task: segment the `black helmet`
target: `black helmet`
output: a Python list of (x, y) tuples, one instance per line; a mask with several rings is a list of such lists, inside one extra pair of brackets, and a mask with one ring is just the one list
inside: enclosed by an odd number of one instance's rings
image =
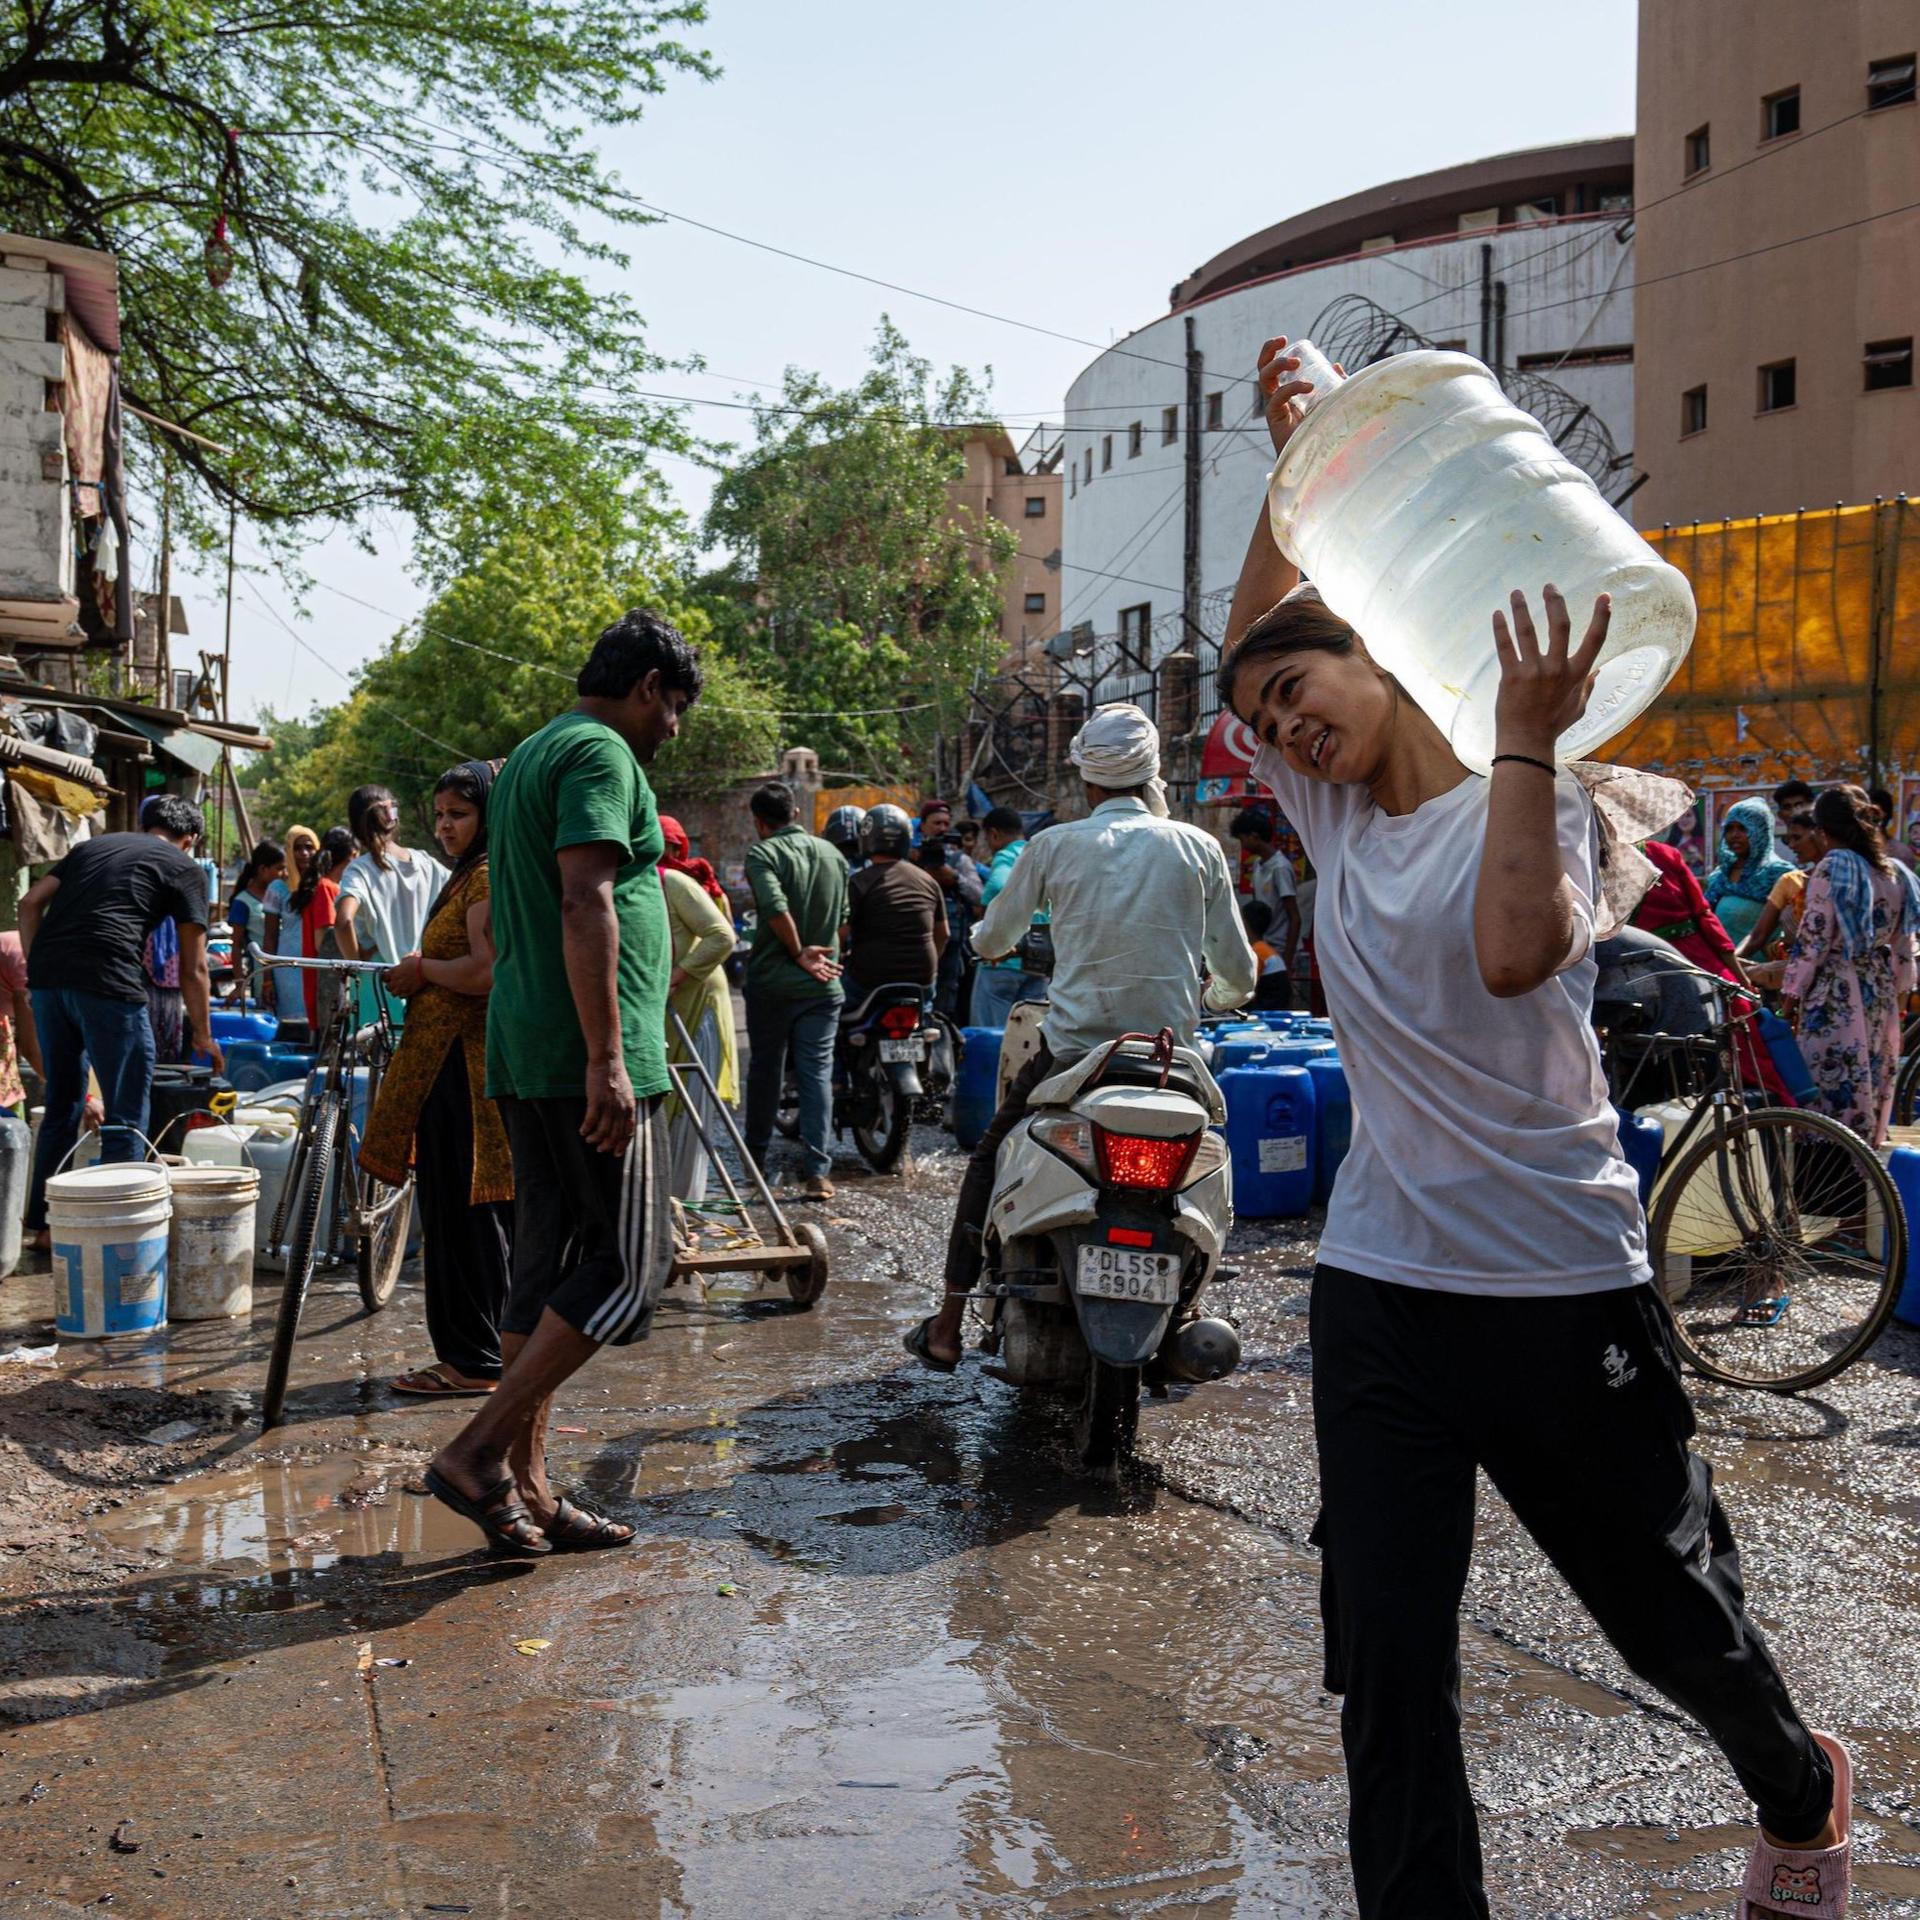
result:
[(898, 806), (882, 803), (866, 812), (860, 831), (860, 848), (869, 857), (881, 856), (902, 857), (912, 849), (912, 823), (906, 812)]
[(831, 810), (822, 830), (822, 837), (851, 862), (857, 857), (866, 811), (855, 805), (843, 805)]

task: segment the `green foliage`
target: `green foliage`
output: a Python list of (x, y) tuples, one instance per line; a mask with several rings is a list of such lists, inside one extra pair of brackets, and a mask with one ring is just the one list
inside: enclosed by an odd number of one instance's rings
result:
[(1001, 571), (1018, 548), (1018, 535), (996, 519), (954, 504), (950, 488), (965, 475), (963, 427), (991, 418), (985, 392), (962, 368), (938, 378), (890, 322), (882, 322), (865, 376), (848, 389), (835, 390), (817, 375), (789, 369), (779, 403), (755, 409), (756, 447), (716, 488), (706, 525), (708, 538), (734, 553), (738, 574), (713, 583), (732, 589), (728, 615), (743, 652), (784, 687), (783, 705), (801, 715), (788, 724), (787, 738), (816, 747), (824, 766), (891, 780), (919, 770), (935, 732), (958, 727), (973, 682), (1000, 654)]
[[(578, 482), (587, 449), (680, 442), (677, 428), (638, 395), (655, 368), (630, 301), (581, 279), (578, 266), (627, 264), (607, 235), (649, 219), (601, 166), (587, 133), (634, 122), (672, 75), (711, 76), (708, 60), (675, 36), (705, 18), (703, 0), (304, 0), (298, 8), (218, 9), (201, 0), (0, 0), (0, 202), (7, 227), (111, 252), (120, 260), (124, 391), (132, 403), (236, 449), (233, 461), (176, 439), (169, 455), (187, 483), (175, 523), (204, 546), (219, 537), (229, 500), (265, 527), (309, 517), (352, 519), (379, 505), (411, 513), (441, 577), (472, 556), (519, 503), (556, 497)], [(229, 278), (215, 286), (221, 219), (232, 251)]]
[(272, 724), (277, 747), (256, 774), (268, 815), (278, 827), (298, 818), (318, 828), (343, 816), (345, 798), (355, 785), (377, 780), (391, 786), (423, 830), (434, 780), (464, 758), (500, 758), (574, 700), (574, 678), (600, 630), (631, 606), (646, 605), (666, 614), (702, 653), (706, 688), (650, 771), (656, 789), (665, 795), (702, 793), (775, 764), (780, 723), (769, 712), (780, 704), (769, 684), (714, 643), (713, 622), (674, 567), (663, 521), (599, 494), (587, 505), (561, 504), (530, 517), (442, 590), (416, 622), (362, 669), (350, 699), (303, 722)]

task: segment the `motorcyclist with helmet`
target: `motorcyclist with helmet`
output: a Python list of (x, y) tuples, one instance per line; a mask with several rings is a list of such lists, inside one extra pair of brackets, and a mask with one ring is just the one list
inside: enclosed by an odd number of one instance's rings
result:
[(847, 1006), (854, 1009), (871, 989), (900, 982), (932, 987), (949, 936), (944, 895), (936, 878), (912, 859), (912, 821), (901, 807), (882, 803), (865, 813), (859, 831), (859, 849), (868, 862), (851, 876), (842, 973)]
[(867, 816), (866, 809), (850, 804), (844, 804), (830, 811), (820, 835), (847, 860), (849, 867), (857, 870), (863, 862), (860, 840), (861, 828)]

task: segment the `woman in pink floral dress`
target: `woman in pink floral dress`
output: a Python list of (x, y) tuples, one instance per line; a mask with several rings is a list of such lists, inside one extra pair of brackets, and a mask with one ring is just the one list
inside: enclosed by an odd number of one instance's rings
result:
[(1912, 873), (1888, 859), (1871, 805), (1857, 789), (1842, 787), (1825, 791), (1815, 804), (1815, 821), (1833, 849), (1818, 864), (1807, 887), (1801, 924), (1784, 976), (1783, 1007), (1795, 1021), (1821, 1107), (1877, 1147), (1887, 1138), (1900, 1053), (1902, 1009), (1916, 981), (1916, 933), (1920, 931), (1920, 887)]

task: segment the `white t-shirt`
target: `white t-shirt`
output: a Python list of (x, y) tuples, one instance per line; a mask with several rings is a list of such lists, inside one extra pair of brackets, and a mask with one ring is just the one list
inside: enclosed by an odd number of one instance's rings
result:
[(1263, 747), (1252, 770), (1275, 791), (1317, 871), (1316, 954), (1352, 1099), (1352, 1147), (1337, 1176), (1320, 1253), (1324, 1262), (1384, 1281), (1467, 1294), (1568, 1295), (1628, 1286), (1651, 1278), (1636, 1179), (1621, 1154), (1590, 1016), (1595, 973), (1590, 932), (1596, 841), (1591, 802), (1571, 776), (1558, 781), (1559, 843), (1576, 899), (1575, 955), (1554, 978), (1526, 996), (1499, 1000), (1482, 985), (1472, 926), (1490, 783), (1476, 775), (1403, 817), (1382, 813), (1365, 787), (1311, 781)]
[(1256, 864), (1251, 875), (1251, 894), (1254, 899), (1264, 902), (1272, 911), (1274, 932), (1284, 932), (1284, 916), (1281, 910), (1283, 900), (1296, 897), (1297, 881), (1291, 860), (1283, 852), (1277, 850)]
[(415, 849), (391, 847), (384, 868), (370, 854), (362, 853), (349, 862), (340, 879), (340, 895), (360, 902), (353, 929), (362, 957), (394, 962), (418, 949), (433, 901), (446, 877), (446, 870), (430, 856)]

